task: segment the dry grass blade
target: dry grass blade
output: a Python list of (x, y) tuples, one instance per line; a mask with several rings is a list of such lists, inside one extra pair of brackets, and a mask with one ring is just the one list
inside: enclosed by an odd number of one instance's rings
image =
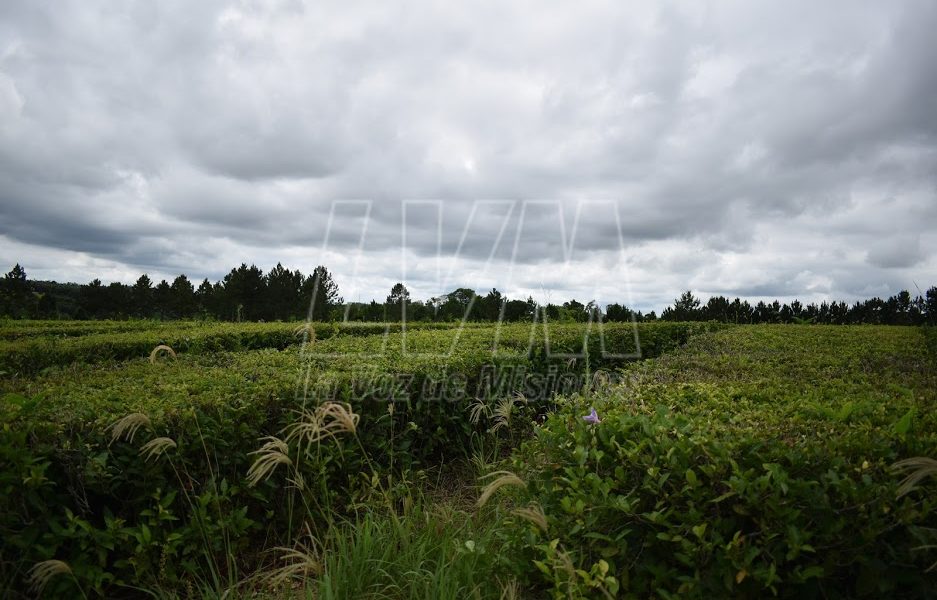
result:
[(327, 402), (319, 406), (324, 423), (329, 417), (335, 425), (339, 432), (345, 432), (354, 434), (359, 420), (359, 415), (353, 412), (350, 405), (346, 403)]
[(536, 503), (533, 503), (528, 506), (523, 508), (515, 509), (512, 513), (532, 523), (544, 532), (548, 531), (548, 525), (545, 513), (540, 505)]
[(611, 382), (611, 378), (606, 371), (598, 370), (593, 374), (592, 381), (592, 387), (593, 391), (608, 388)]
[(28, 574), (27, 581), (32, 592), (39, 596), (51, 579), (58, 575), (66, 574), (71, 576), (72, 572), (68, 564), (59, 560), (47, 560), (35, 564), (30, 570)]
[(322, 564), (315, 549), (278, 547), (272, 550), (280, 552), (279, 562), (287, 563), (282, 566), (274, 569), (265, 575), (264, 579), (272, 585), (278, 587), (295, 580), (302, 580), (322, 573)]
[(301, 473), (297, 470), (294, 474), (294, 477), (287, 479), (287, 482), (293, 485), (296, 489), (301, 490), (305, 490), (306, 486), (305, 479)]
[(276, 568), (262, 576), (263, 580), (275, 587), (280, 587), (292, 580), (309, 578), (309, 576), (320, 575), (323, 570), (323, 565), (316, 547), (316, 542), (308, 522), (305, 523), (306, 535), (310, 541), (309, 547), (298, 543), (293, 548), (285, 547), (275, 547), (271, 551), (280, 553), (279, 562), (285, 562), (284, 566)]
[(494, 478), (483, 489), (477, 503), (479, 507), (484, 506), (493, 494), (503, 487), (509, 485), (513, 485), (521, 487), (525, 487), (526, 483), (513, 473), (509, 471), (496, 471), (482, 477), (481, 479)]
[(903, 479), (899, 485), (897, 496), (899, 498), (913, 491), (923, 479), (929, 476), (937, 476), (937, 460), (927, 457), (913, 457), (896, 462), (892, 467), (894, 470), (907, 473), (906, 477)]
[(139, 451), (141, 455), (145, 457), (146, 462), (148, 462), (152, 459), (156, 459), (168, 450), (173, 449), (177, 447), (176, 442), (170, 438), (166, 437), (158, 437), (144, 444)]
[(520, 586), (517, 581), (512, 579), (505, 583), (498, 582), (501, 588), (500, 600), (515, 600), (521, 597)]
[(301, 418), (286, 428), (286, 442), (297, 441), (301, 445), (307, 446), (338, 435), (342, 433), (355, 434), (360, 416), (353, 412), (349, 404), (336, 402), (326, 402), (311, 410), (305, 410), (301, 412)]
[(258, 456), (247, 472), (247, 479), (249, 486), (253, 487), (262, 481), (269, 478), (278, 465), (283, 464), (289, 466), (293, 464), (288, 455), (288, 445), (282, 440), (272, 436), (263, 439), (267, 440), (260, 449), (249, 454)]
[(506, 397), (501, 399), (494, 411), (494, 424), (491, 428), (492, 433), (503, 427), (506, 427), (510, 425), (512, 415), (516, 404), (525, 404), (528, 399), (519, 393), (512, 397)]
[(174, 359), (178, 358), (177, 357), (175, 351), (171, 347), (167, 345), (162, 344), (155, 347), (150, 353), (149, 358), (150, 363), (155, 364), (156, 361), (160, 354), (164, 353)]
[(470, 406), (470, 420), (472, 424), (477, 425), (483, 415), (486, 419), (490, 418), (491, 412), (484, 400), (480, 398), (476, 398)]
[(314, 325), (310, 323), (306, 323), (299, 326), (294, 330), (294, 335), (297, 337), (302, 337), (306, 338), (307, 342), (311, 344), (316, 341), (316, 336), (315, 329)]
[(123, 436), (127, 442), (132, 442), (136, 432), (142, 427), (150, 428), (151, 424), (150, 420), (144, 413), (132, 413), (118, 420), (109, 427), (112, 436), (111, 443), (115, 442)]

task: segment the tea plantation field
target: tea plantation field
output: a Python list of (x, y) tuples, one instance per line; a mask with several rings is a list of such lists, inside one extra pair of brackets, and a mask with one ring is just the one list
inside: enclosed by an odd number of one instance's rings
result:
[(256, 598), (591, 597), (931, 597), (937, 587), (937, 548), (937, 485), (925, 476), (911, 489), (899, 488), (907, 473), (892, 465), (913, 457), (937, 458), (937, 339), (928, 328), (854, 326), (729, 326), (706, 323), (456, 325), (446, 324), (242, 324), (19, 321), (0, 324), (0, 586), (3, 597), (247, 597)]

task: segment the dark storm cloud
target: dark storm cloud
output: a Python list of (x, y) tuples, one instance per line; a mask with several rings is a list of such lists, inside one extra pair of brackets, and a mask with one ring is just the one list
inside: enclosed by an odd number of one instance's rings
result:
[[(347, 5), (296, 1), (65, 3), (50, 5), (16, 0), (0, 5), (0, 252), (5, 263), (22, 262), (37, 276), (85, 280), (106, 265), (107, 273), (130, 280), (142, 270), (216, 277), (241, 260), (268, 268), (278, 260), (304, 267), (329, 259), (335, 271), (357, 269), (356, 293), (377, 297), (405, 269), (408, 282), (429, 294), (443, 291), (435, 270), (454, 273), (455, 285), (504, 286), (512, 292), (623, 298), (628, 279), (641, 306), (657, 306), (687, 287), (707, 293), (824, 298), (937, 281), (937, 124), (931, 105), (937, 90), (937, 70), (932, 68), (937, 7), (931, 2), (727, 3), (661, 4), (586, 2), (566, 11), (533, 3), (452, 5), (448, 3)], [(407, 205), (406, 200), (440, 200), (441, 204)]]

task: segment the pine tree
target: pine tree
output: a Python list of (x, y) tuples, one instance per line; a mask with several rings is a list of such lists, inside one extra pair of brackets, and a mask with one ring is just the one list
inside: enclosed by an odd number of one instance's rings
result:
[(316, 321), (325, 321), (329, 319), (332, 308), (342, 304), (343, 300), (339, 294), (339, 290), (337, 285), (326, 267), (320, 265), (315, 268), (313, 274), (307, 277), (302, 288), (302, 297), (309, 300), (307, 318)]
[(154, 292), (150, 278), (146, 274), (142, 274), (137, 280), (131, 288), (131, 301), (133, 305), (133, 314), (138, 317), (145, 318), (149, 318), (153, 316), (154, 304)]
[(18, 262), (9, 273), (5, 274), (0, 287), (0, 311), (3, 315), (18, 318), (25, 318), (31, 316), (34, 311), (33, 300), (25, 270)]

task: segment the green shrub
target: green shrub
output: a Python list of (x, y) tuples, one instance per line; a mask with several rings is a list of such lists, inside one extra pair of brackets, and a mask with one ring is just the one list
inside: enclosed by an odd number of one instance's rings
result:
[[(493, 403), (527, 390), (530, 378), (545, 368), (577, 376), (597, 362), (623, 365), (620, 359), (603, 358), (595, 340), (588, 338), (581, 360), (546, 353), (542, 331), (525, 326), (465, 328), (457, 333), (436, 327), (386, 335), (344, 335), (345, 328), (316, 329), (316, 343), (303, 349), (242, 351), (247, 348), (296, 343), (295, 325), (251, 324), (187, 329), (177, 339), (149, 332), (67, 339), (63, 350), (44, 357), (40, 345), (25, 345), (37, 351), (37, 362), (76, 361), (32, 378), (4, 381), (1, 396), (0, 474), (11, 499), (0, 508), (0, 580), (6, 589), (16, 588), (32, 564), (54, 558), (70, 564), (74, 578), (55, 580), (64, 595), (75, 580), (84, 589), (107, 595), (132, 582), (171, 587), (195, 580), (236, 580), (238, 568), (262, 561), (250, 551), (261, 540), (287, 542), (307, 516), (354, 512), (374, 494), (374, 475), (382, 482), (410, 471), (467, 457), (476, 438), (489, 435), (495, 421), (472, 422), (469, 411), (476, 396)], [(281, 435), (303, 406), (314, 407), (326, 401), (349, 402), (360, 419), (356, 442), (326, 445), (302, 473), (314, 486), (297, 496), (284, 471), (250, 488), (245, 479), (263, 437)], [(692, 331), (703, 331), (705, 326), (666, 325), (645, 330), (652, 350), (672, 347)], [(583, 327), (576, 325), (550, 326), (551, 340), (570, 351), (582, 350)], [(134, 412), (147, 416), (133, 442), (112, 439), (112, 423)], [(551, 394), (525, 404), (516, 419), (521, 429), (553, 405)], [(176, 360), (145, 360), (155, 342), (166, 342), (180, 352)], [(622, 346), (635, 335), (631, 326), (607, 326), (607, 342)], [(144, 445), (162, 438), (170, 440), (159, 457), (140, 456)], [(485, 387), (502, 370), (519, 369), (520, 376), (501, 386)], [(126, 358), (131, 352), (140, 358), (115, 365), (92, 357)], [(25, 360), (21, 346), (7, 362)], [(383, 325), (355, 330), (383, 334)]]
[[(518, 518), (510, 552), (517, 577), (559, 595), (601, 595), (601, 590), (632, 596), (757, 597), (776, 595), (787, 597), (930, 597), (937, 575), (926, 572), (934, 557), (917, 548), (926, 542), (927, 529), (937, 525), (937, 496), (927, 490), (897, 499), (898, 477), (888, 468), (900, 457), (937, 454), (937, 417), (931, 409), (936, 397), (914, 329), (858, 328), (792, 328), (752, 327), (694, 339), (685, 350), (629, 368), (623, 384), (601, 392), (568, 398), (516, 455), (513, 468), (527, 483), (516, 495), (517, 504), (534, 503), (544, 511), (549, 527), (546, 533)], [(581, 418), (595, 406), (602, 422), (591, 426)]]
[(926, 563), (914, 560), (911, 548), (917, 545), (906, 526), (934, 522), (934, 504), (928, 500), (895, 502), (896, 482), (884, 468), (891, 457), (865, 453), (873, 462), (855, 467), (851, 455), (790, 448), (782, 442), (771, 443), (756, 432), (738, 431), (730, 437), (715, 437), (710, 425), (662, 410), (652, 415), (609, 414), (594, 429), (579, 425), (570, 436), (569, 423), (548, 422), (528, 460), (542, 460), (540, 469), (528, 477), (528, 494), (542, 506), (564, 547), (572, 550), (579, 567), (587, 570), (604, 559), (622, 588), (642, 596), (663, 591), (709, 597), (741, 594), (754, 596), (781, 591), (787, 596), (829, 595), (848, 588), (852, 593), (923, 594), (934, 581), (923, 574)]

